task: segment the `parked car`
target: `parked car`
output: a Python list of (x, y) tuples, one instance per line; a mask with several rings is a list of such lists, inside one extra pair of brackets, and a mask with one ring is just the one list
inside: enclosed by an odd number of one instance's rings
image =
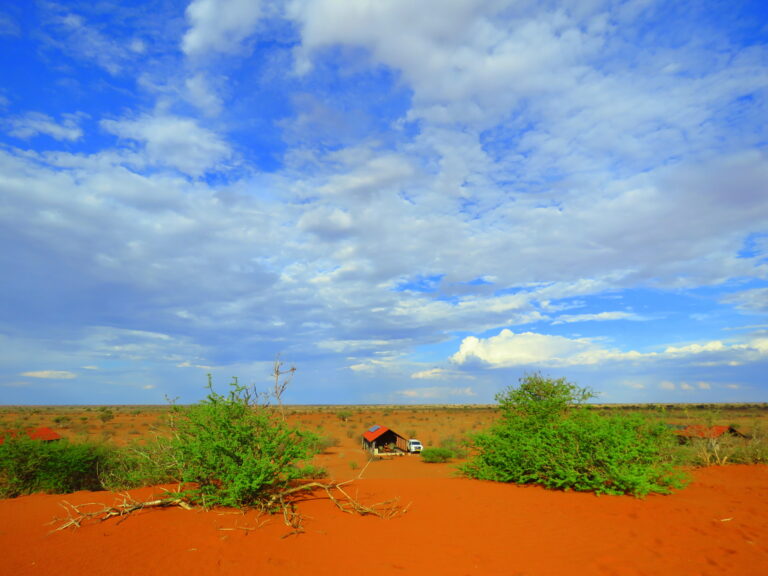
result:
[(422, 451), (423, 447), (422, 443), (417, 439), (409, 439), (407, 444), (407, 448), (409, 453), (419, 453)]

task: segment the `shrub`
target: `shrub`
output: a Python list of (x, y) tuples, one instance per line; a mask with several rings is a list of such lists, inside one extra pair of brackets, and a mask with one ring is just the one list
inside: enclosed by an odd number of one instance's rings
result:
[(216, 393), (209, 378), (207, 399), (198, 404), (184, 408), (175, 407), (174, 435), (172, 449), (181, 481), (194, 484), (185, 494), (191, 501), (206, 506), (220, 505), (237, 507), (266, 506), (295, 480), (305, 476), (301, 463), (312, 457), (316, 436), (290, 427), (275, 412), (252, 400), (256, 395), (246, 387), (239, 385), (236, 379), (230, 384), (230, 393), (225, 396)]
[(21, 431), (14, 435), (7, 435), (5, 441), (0, 447), (0, 497), (12, 497), (36, 492), (65, 493), (80, 490), (97, 490), (101, 488), (99, 473), (111, 456), (112, 449), (104, 445), (89, 443), (71, 443), (65, 440), (53, 442), (43, 442), (30, 439)]
[(447, 462), (454, 457), (454, 453), (449, 448), (435, 447), (431, 447), (425, 448), (421, 451), (421, 456), (424, 462), (429, 463), (443, 463)]
[(159, 439), (151, 443), (144, 445), (133, 444), (123, 448), (117, 448), (110, 452), (100, 472), (99, 477), (101, 484), (105, 489), (113, 491), (160, 484), (170, 482), (177, 479), (177, 472), (174, 458), (167, 440)]
[(669, 456), (674, 440), (668, 428), (661, 422), (636, 414), (605, 415), (583, 404), (593, 396), (592, 392), (561, 379), (549, 379), (536, 374), (523, 377), (518, 388), (509, 388), (497, 396), (502, 417), (489, 431), (472, 436), (472, 443), (477, 455), (461, 468), (466, 475), (481, 479), (524, 484), (537, 484), (553, 489), (569, 489), (599, 493), (644, 495), (651, 492), (668, 493), (671, 488), (682, 486), (682, 476), (675, 472)]
[(468, 452), (466, 445), (466, 441), (454, 436), (450, 436), (441, 440), (439, 444), (441, 448), (444, 448), (448, 450), (452, 453), (452, 458), (467, 458)]
[(352, 417), (352, 412), (348, 410), (341, 410), (337, 412), (337, 416), (342, 422), (346, 422), (347, 421)]
[(339, 446), (340, 442), (338, 438), (330, 436), (322, 435), (324, 436), (315, 436), (310, 445), (313, 453), (323, 453), (327, 452), (330, 448)]
[(99, 417), (104, 424), (105, 422), (105, 424), (115, 418), (113, 411), (107, 408), (101, 408), (100, 410)]
[(677, 464), (699, 466), (723, 465), (728, 463), (749, 464), (768, 463), (768, 441), (764, 435), (761, 424), (757, 424), (748, 438), (739, 438), (726, 435), (715, 438), (691, 438), (674, 450)]

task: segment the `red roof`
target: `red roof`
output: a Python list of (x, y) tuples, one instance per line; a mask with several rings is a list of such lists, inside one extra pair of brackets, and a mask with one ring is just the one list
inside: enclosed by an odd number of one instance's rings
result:
[[(49, 441), (59, 440), (63, 437), (49, 427), (39, 427), (37, 428), (31, 428), (26, 430), (26, 434), (31, 440)], [(16, 433), (12, 431), (6, 434), (9, 434), (14, 437)], [(0, 437), (0, 444), (4, 443), (4, 437)]]
[(385, 427), (381, 426), (374, 426), (366, 431), (362, 436), (369, 442), (373, 442), (377, 438), (386, 433), (389, 429)]
[(708, 427), (703, 425), (690, 425), (676, 432), (676, 433), (681, 436), (703, 438), (718, 438), (730, 430), (730, 427), (722, 425)]
[(48, 441), (59, 440), (63, 437), (49, 427), (40, 427), (35, 429), (31, 429), (26, 432), (31, 439), (35, 440)]

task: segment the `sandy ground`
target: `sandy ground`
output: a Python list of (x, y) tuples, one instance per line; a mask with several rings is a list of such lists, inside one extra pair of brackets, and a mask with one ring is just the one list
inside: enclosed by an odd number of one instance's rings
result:
[[(364, 574), (368, 576), (400, 574), (452, 576), (457, 575), (738, 575), (768, 575), (768, 466), (726, 466), (694, 470), (689, 487), (670, 496), (651, 496), (646, 499), (548, 491), (538, 488), (480, 482), (456, 477), (453, 465), (426, 465), (415, 455), (374, 462), (365, 468), (366, 457), (359, 447), (359, 434), (372, 424), (388, 425), (407, 436), (415, 435), (428, 445), (484, 427), (495, 417), (488, 409), (431, 411), (356, 410), (344, 420), (332, 411), (291, 413), (291, 421), (336, 439), (338, 444), (316, 459), (336, 481), (350, 479), (365, 471), (348, 489), (364, 503), (373, 504), (397, 497), (408, 512), (390, 520), (344, 514), (320, 496), (299, 503), (306, 533), (290, 536), (281, 518), (229, 510), (197, 511), (170, 509), (140, 511), (119, 522), (115, 519), (55, 533), (56, 519), (66, 517), (60, 502), (115, 504), (122, 496), (104, 492), (63, 495), (35, 495), (0, 501), (0, 576), (51, 575), (236, 575), (249, 574), (283, 576)], [(152, 435), (159, 424), (158, 413), (118, 411), (114, 420), (103, 424), (93, 412), (71, 414), (71, 435), (75, 424), (87, 424), (90, 429), (77, 433), (123, 443)], [(136, 498), (147, 498), (162, 491), (158, 488), (131, 491)], [(55, 414), (43, 412), (35, 424), (46, 424)]]
[[(343, 514), (325, 499), (311, 499), (299, 504), (306, 532), (292, 537), (280, 518), (226, 510), (202, 512), (171, 509), (142, 511), (119, 522), (114, 520), (53, 533), (52, 519), (65, 517), (60, 501), (114, 503), (120, 496), (108, 493), (78, 493), (66, 496), (35, 495), (0, 501), (0, 573), (7, 576), (107, 574), (178, 575), (246, 574), (293, 575), (399, 574), (472, 575), (763, 575), (768, 573), (768, 466), (713, 467), (694, 471), (692, 485), (673, 495), (640, 499), (547, 491), (539, 488), (489, 483), (451, 477), (450, 467), (426, 465), (413, 456), (390, 461), (373, 462), (351, 488), (361, 501), (370, 504), (397, 497), (408, 512), (391, 520)], [(151, 497), (152, 489), (132, 491), (137, 498)]]

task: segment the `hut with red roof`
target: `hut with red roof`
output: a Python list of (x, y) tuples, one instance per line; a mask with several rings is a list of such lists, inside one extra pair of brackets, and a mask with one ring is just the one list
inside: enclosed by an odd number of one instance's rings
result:
[[(39, 427), (35, 428), (29, 428), (24, 431), (30, 439), (46, 442), (56, 441), (62, 439), (62, 436), (55, 431), (48, 427)], [(8, 431), (0, 437), (0, 446), (4, 443), (6, 435), (7, 436), (15, 437), (17, 433), (14, 431)]]
[(682, 444), (694, 439), (716, 439), (726, 435), (741, 438), (747, 438), (749, 437), (732, 426), (719, 425), (715, 426), (695, 425), (688, 425), (675, 430), (675, 433)]
[(377, 456), (388, 455), (395, 455), (407, 453), (407, 440), (402, 436), (389, 428), (379, 425), (375, 425), (368, 429), (362, 436), (362, 447)]

